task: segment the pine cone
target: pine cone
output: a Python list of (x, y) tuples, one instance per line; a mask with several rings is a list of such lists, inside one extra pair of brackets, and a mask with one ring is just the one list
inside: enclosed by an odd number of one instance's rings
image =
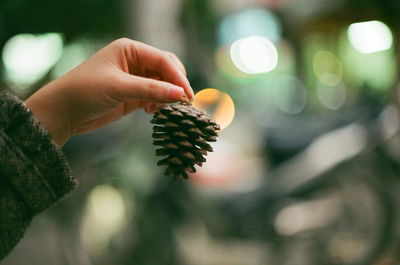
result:
[(156, 150), (156, 156), (168, 156), (158, 162), (157, 165), (168, 165), (165, 174), (168, 176), (174, 176), (174, 178), (182, 177), (185, 179), (189, 178), (187, 172), (193, 173), (196, 172), (194, 165), (201, 165), (207, 160), (203, 157), (214, 149), (206, 142), (215, 142), (218, 135), (216, 131), (220, 129), (219, 125), (204, 111), (185, 104), (181, 104), (167, 105), (162, 107), (155, 113), (151, 123), (157, 124), (153, 128), (153, 144), (163, 147)]

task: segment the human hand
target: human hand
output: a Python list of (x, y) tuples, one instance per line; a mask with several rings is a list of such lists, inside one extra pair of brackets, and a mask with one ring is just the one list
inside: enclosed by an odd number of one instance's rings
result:
[(174, 102), (180, 100), (185, 93), (189, 99), (193, 99), (193, 91), (187, 79), (184, 66), (175, 55), (133, 40), (122, 38), (111, 43), (70, 72), (40, 89), (25, 101), (26, 105), (50, 133), (57, 145), (62, 146), (71, 136), (91, 131), (106, 125), (137, 109), (142, 108), (147, 112), (152, 113), (159, 103)]

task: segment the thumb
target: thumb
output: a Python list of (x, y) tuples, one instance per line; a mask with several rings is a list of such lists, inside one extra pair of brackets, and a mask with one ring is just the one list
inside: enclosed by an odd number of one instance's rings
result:
[(126, 73), (122, 73), (122, 81), (116, 89), (119, 96), (121, 96), (123, 100), (133, 99), (146, 100), (150, 101), (163, 102), (174, 102), (180, 100), (184, 94), (184, 90), (180, 87), (167, 82), (128, 74)]

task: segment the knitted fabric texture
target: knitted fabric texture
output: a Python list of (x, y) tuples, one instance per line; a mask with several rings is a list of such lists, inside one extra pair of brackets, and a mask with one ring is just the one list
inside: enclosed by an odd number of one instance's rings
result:
[(77, 186), (77, 182), (73, 175), (63, 154), (53, 142), (51, 137), (29, 110), (25, 106), (23, 102), (9, 92), (3, 90), (0, 94), (0, 261), (6, 256), (22, 237), (33, 216), (54, 204), (58, 200)]

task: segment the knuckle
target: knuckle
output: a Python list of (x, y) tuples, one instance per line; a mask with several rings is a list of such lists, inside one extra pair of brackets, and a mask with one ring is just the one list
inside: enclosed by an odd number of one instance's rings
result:
[(167, 51), (165, 51), (166, 55), (169, 59), (171, 64), (174, 64), (176, 66), (186, 75), (186, 70), (183, 64), (179, 58), (178, 59), (177, 55), (171, 52)]
[(161, 65), (163, 69), (167, 71), (172, 71), (170, 70), (176, 71), (181, 68), (180, 67), (179, 64), (176, 63), (176, 59), (173, 59), (175, 55), (169, 55), (167, 54), (161, 58)]
[(164, 55), (161, 59), (161, 63), (165, 66), (172, 65), (173, 63), (172, 59), (167, 54), (165, 57)]

